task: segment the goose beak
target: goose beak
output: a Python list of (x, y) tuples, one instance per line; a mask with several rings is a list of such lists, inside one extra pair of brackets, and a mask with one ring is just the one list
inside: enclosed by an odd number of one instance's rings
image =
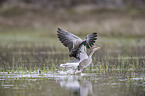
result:
[(97, 49), (100, 49), (102, 47), (97, 47)]

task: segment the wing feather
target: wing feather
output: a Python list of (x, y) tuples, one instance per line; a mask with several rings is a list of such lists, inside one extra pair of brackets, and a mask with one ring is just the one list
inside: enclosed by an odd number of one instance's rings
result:
[(97, 39), (97, 33), (91, 33), (93, 34), (89, 34), (87, 35), (85, 41), (84, 39), (85, 43), (85, 44), (87, 48), (91, 48), (95, 43), (95, 42)]
[(74, 46), (80, 46), (78, 45), (79, 43), (77, 42), (80, 42), (81, 44), (82, 40), (83, 39), (81, 39), (77, 36), (73, 34), (62, 29), (58, 28), (57, 32), (59, 33), (57, 34), (59, 39), (63, 45), (69, 48), (69, 51), (71, 51)]

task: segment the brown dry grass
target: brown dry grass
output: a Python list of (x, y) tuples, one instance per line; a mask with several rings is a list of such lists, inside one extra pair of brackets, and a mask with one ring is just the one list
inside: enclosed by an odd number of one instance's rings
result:
[[(83, 10), (80, 8), (76, 7), (76, 8), (65, 10), (67, 9), (51, 10), (40, 10), (20, 9), (17, 13), (17, 8), (11, 9), (6, 9), (0, 12), (0, 32), (34, 32), (39, 35), (44, 36), (48, 35), (51, 36), (55, 36), (56, 34), (56, 28), (59, 27), (74, 33), (78, 35), (82, 35), (84, 36), (88, 34), (89, 33), (95, 32), (99, 33), (100, 36), (116, 36), (135, 37), (145, 37), (145, 21), (144, 14), (138, 14), (138, 12), (134, 13), (135, 14), (125, 12), (123, 11), (118, 12), (110, 11), (105, 11), (97, 12), (99, 11), (93, 9)], [(7, 14), (10, 12), (12, 14)]]

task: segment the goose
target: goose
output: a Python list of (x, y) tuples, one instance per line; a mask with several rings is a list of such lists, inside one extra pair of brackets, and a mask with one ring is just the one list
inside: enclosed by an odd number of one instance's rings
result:
[(96, 50), (100, 49), (100, 47), (94, 46), (93, 47), (87, 59), (82, 60), (79, 64), (74, 72), (74, 74), (77, 74), (82, 72), (84, 68), (85, 68), (91, 64), (92, 62), (92, 56)]
[[(75, 59), (71, 61), (64, 64), (60, 64), (61, 67), (71, 67), (72, 69), (73, 70), (68, 70), (68, 72), (72, 72), (74, 74), (81, 73), (83, 69), (84, 68), (90, 65), (92, 61), (92, 58), (91, 58), (93, 54), (96, 50), (100, 49), (100, 47), (93, 46), (95, 42), (97, 39), (97, 33), (87, 34), (89, 35), (87, 35), (85, 40), (80, 39), (79, 37), (73, 34), (62, 29), (58, 28), (58, 31), (57, 29), (58, 34), (57, 34), (59, 39), (64, 46), (68, 47), (69, 51), (69, 55), (70, 57), (74, 57)], [(93, 47), (92, 51), (89, 55), (89, 56), (87, 55), (86, 48), (91, 48)]]
[(74, 59), (64, 64), (60, 64), (60, 68), (61, 67), (73, 68), (76, 69), (80, 62), (83, 61), (83, 60), (88, 58), (88, 56), (86, 52), (85, 50), (84, 52), (85, 46), (83, 45), (77, 50), (82, 50), (76, 54), (80, 55), (79, 56), (78, 58), (74, 58)]
[(63, 67), (72, 68), (70, 69), (67, 71), (66, 70), (66, 74), (75, 74), (73, 75), (78, 74), (80, 74), (83, 70), (85, 68), (91, 64), (92, 62), (92, 56), (94, 53), (96, 51), (102, 47), (93, 46), (93, 48), (91, 48), (91, 51), (87, 58), (81, 61), (77, 59), (72, 60), (72, 61), (65, 63), (67, 64), (62, 64), (59, 66)]
[(68, 47), (69, 51), (69, 56), (72, 57), (76, 58), (76, 60), (80, 60), (81, 61), (87, 58), (88, 58), (87, 51), (86, 53), (86, 48), (88, 48), (88, 49), (92, 47), (95, 43), (95, 42), (97, 39), (97, 33), (88, 34), (86, 37), (86, 39), (82, 40), (82, 39), (75, 35), (60, 28), (58, 28), (57, 31), (58, 35), (57, 33), (59, 39), (64, 46), (67, 47)]

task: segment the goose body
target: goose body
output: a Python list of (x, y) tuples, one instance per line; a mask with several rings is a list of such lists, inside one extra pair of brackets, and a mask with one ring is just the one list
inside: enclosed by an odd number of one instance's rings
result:
[[(71, 71), (74, 75), (75, 74), (81, 73), (83, 69), (90, 65), (92, 61), (92, 56), (95, 51), (101, 47), (94, 47), (93, 44), (94, 46), (96, 39), (97, 41), (97, 33), (88, 34), (86, 37), (87, 38), (83, 40), (81, 39), (77, 36), (73, 34), (62, 29), (58, 28), (58, 31), (57, 29), (58, 34), (57, 34), (59, 39), (64, 46), (68, 47), (69, 51), (69, 55), (70, 57), (74, 57), (75, 59), (71, 61), (64, 64), (60, 64), (61, 67), (66, 67), (73, 68), (70, 70), (73, 70), (73, 72)], [(87, 50), (87, 49), (92, 48), (93, 46), (93, 48), (90, 54), (89, 55), (88, 57)]]
[(85, 59), (81, 61), (77, 67), (75, 72), (73, 73), (76, 74), (81, 73), (83, 70), (85, 68), (91, 64), (92, 62), (92, 56), (96, 50), (100, 49), (100, 47), (96, 47), (96, 45), (91, 51), (91, 52), (88, 57), (88, 58)]
[(94, 45), (96, 40), (97, 40), (97, 33), (88, 34), (86, 37), (87, 38), (83, 40), (77, 36), (73, 34), (62, 29), (58, 28), (57, 32), (59, 33), (57, 34), (59, 39), (64, 46), (68, 47), (69, 51), (69, 56), (72, 57), (77, 58), (81, 60), (83, 60), (83, 58), (87, 55), (80, 56), (81, 54), (80, 55), (81, 51), (83, 53), (85, 52), (86, 54), (86, 48), (90, 48)]
[(77, 68), (77, 67), (82, 60), (83, 62), (83, 60), (88, 58), (88, 56), (86, 52), (85, 50), (84, 52), (83, 48), (85, 48), (85, 46), (83, 44), (82, 47), (78, 50), (83, 50), (83, 51), (82, 51), (76, 54), (80, 55), (79, 56), (79, 57), (72, 60), (64, 64), (60, 64), (61, 67), (70, 67)]

